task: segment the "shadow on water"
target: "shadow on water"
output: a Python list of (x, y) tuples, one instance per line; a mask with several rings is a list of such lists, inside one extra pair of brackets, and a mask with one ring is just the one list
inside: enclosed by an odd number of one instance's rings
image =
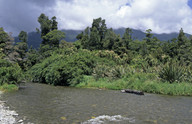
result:
[(139, 95), (121, 93), (120, 91), (103, 90), (93, 89), (84, 89), (64, 87), (55, 87), (53, 86), (35, 83), (26, 83), (26, 86), (20, 88), (20, 90), (15, 92), (10, 93), (6, 93), (1, 97), (7, 101), (7, 105), (18, 112), (20, 116), (26, 119), (25, 122), (31, 122), (37, 124), (48, 124), (52, 123), (56, 124), (71, 123), (80, 123), (84, 122), (85, 124), (94, 123), (120, 123), (124, 124), (131, 123), (140, 124), (157, 123), (168, 124), (172, 123), (176, 124), (187, 123), (192, 123), (192, 98), (190, 97), (167, 96), (159, 95), (147, 94), (143, 96), (137, 96)]

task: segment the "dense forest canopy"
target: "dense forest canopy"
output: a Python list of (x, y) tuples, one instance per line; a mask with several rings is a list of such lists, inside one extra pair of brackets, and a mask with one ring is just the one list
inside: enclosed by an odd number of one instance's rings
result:
[(58, 24), (55, 16), (50, 19), (44, 14), (42, 14), (37, 18), (41, 28), (37, 28), (37, 32), (41, 35), (42, 42), (39, 48), (35, 49), (28, 46), (28, 36), (25, 31), (21, 31), (18, 37), (20, 41), (15, 44), (11, 34), (6, 33), (3, 28), (0, 28), (0, 84), (8, 83), (12, 83), (16, 84), (25, 79), (30, 79), (31, 81), (56, 85), (75, 86), (79, 84), (83, 81), (85, 76), (92, 76), (96, 80), (103, 78), (109, 81), (123, 79), (128, 79), (137, 75), (149, 75), (147, 77), (162, 83), (164, 82), (175, 83), (183, 82), (192, 83), (192, 37), (187, 37), (181, 27), (178, 36), (171, 40), (166, 42), (160, 40), (152, 34), (152, 29), (146, 29), (145, 36), (142, 40), (136, 39), (132, 36), (133, 30), (127, 27), (123, 35), (116, 34), (112, 28), (107, 28), (107, 26), (104, 19), (100, 18), (94, 19), (92, 25), (81, 32), (76, 36), (77, 41), (71, 43), (64, 41), (65, 33), (59, 30), (57, 26)]

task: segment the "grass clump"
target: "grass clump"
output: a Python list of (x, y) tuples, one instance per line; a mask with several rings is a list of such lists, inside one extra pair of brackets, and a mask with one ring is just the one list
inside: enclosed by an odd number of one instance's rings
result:
[(170, 83), (179, 82), (177, 83), (186, 82), (192, 82), (192, 72), (190, 68), (190, 67), (185, 66), (181, 65), (177, 62), (172, 62), (168, 63), (162, 67), (161, 71), (159, 71), (159, 76), (162, 80), (166, 82), (166, 81)]
[(109, 89), (114, 90), (129, 89), (138, 90), (149, 93), (161, 94), (168, 95), (173, 95), (188, 96), (192, 96), (192, 84), (190, 83), (184, 83), (186, 82), (179, 83), (175, 82), (171, 83), (167, 82), (163, 82), (157, 78), (157, 75), (152, 73), (153, 74), (140, 73), (136, 73), (128, 77), (127, 77), (115, 80), (112, 81), (106, 78), (101, 78), (97, 80), (92, 76), (84, 76), (84, 78), (82, 82), (79, 84), (75, 86), (77, 87), (86, 88), (90, 88)]
[(9, 92), (18, 90), (18, 86), (14, 84), (8, 84), (6, 83), (0, 86), (0, 90), (4, 92)]

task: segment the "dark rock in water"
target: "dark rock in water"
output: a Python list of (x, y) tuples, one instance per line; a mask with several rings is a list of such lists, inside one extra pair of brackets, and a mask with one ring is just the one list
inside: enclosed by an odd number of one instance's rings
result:
[(27, 86), (19, 86), (19, 89), (26, 89)]
[(127, 89), (123, 90), (120, 91), (123, 93), (130, 93), (138, 95), (144, 95), (144, 92), (135, 90)]

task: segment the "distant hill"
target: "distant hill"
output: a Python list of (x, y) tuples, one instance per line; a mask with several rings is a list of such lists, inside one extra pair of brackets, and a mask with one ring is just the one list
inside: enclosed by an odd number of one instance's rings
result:
[[(35, 32), (32, 32), (28, 33), (28, 44), (29, 48), (31, 46), (34, 48), (39, 48), (40, 45), (42, 41), (41, 36), (39, 33)], [(82, 32), (81, 30), (60, 30), (64, 32), (65, 32), (65, 36), (64, 40), (66, 40), (68, 42), (73, 42), (77, 40), (76, 37), (76, 36)], [(19, 42), (20, 42), (18, 37), (16, 37), (14, 38), (16, 43)]]
[[(41, 44), (42, 40), (39, 33), (35, 32), (31, 32), (29, 33), (28, 34), (28, 45), (33, 47), (34, 48), (39, 48), (40, 44)], [(64, 32), (65, 32), (65, 37), (64, 41), (65, 40), (68, 42), (73, 42), (77, 40), (76, 37), (76, 36), (82, 32), (82, 30), (60, 30)], [(163, 41), (167, 41), (177, 37), (178, 35), (178, 33), (170, 33), (168, 34), (165, 33), (161, 34), (154, 34), (153, 36), (157, 37), (159, 40)], [(145, 33), (139, 30), (132, 29), (133, 32), (132, 37), (134, 39), (143, 40), (141, 39), (145, 38)], [(125, 28), (121, 28), (117, 29), (114, 29), (114, 31), (116, 34), (120, 34), (120, 36), (124, 36), (123, 35), (125, 31)], [(18, 37), (15, 37), (15, 41), (18, 42), (19, 42), (19, 41)], [(189, 37), (190, 36), (189, 34), (185, 34)]]
[[(174, 38), (177, 38), (178, 34), (179, 33), (170, 33), (166, 34), (166, 33), (159, 34), (153, 33), (153, 36), (158, 38), (158, 39), (162, 41), (166, 41), (170, 40)], [(142, 31), (134, 29), (132, 29), (133, 34), (132, 32), (132, 38), (134, 39), (143, 40), (141, 39), (145, 38), (145, 33)], [(120, 36), (124, 36), (123, 35), (125, 32), (125, 28), (118, 28), (120, 29), (116, 29), (113, 31), (117, 34), (120, 34)], [(185, 34), (188, 36), (189, 36), (189, 34)]]

